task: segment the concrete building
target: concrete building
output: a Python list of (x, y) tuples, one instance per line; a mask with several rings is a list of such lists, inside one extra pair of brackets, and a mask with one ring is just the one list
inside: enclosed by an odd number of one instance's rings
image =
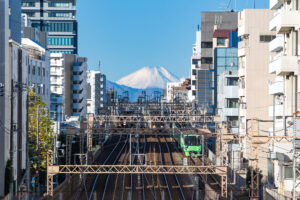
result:
[(191, 70), (190, 74), (191, 82), (191, 88), (188, 93), (188, 100), (191, 101), (191, 102), (196, 100), (196, 94), (197, 94), (196, 90), (197, 74), (197, 70), (200, 69), (201, 63), (201, 31), (199, 26), (198, 29), (196, 33), (196, 41), (194, 45), (193, 46), (193, 54), (191, 58)]
[(37, 42), (27, 38), (22, 38), (22, 47), (27, 51), (29, 56), (28, 71), (28, 85), (33, 88), (34, 92), (41, 97), (43, 102), (47, 104), (48, 109), (50, 110), (50, 58), (50, 54), (48, 49)]
[(104, 112), (107, 99), (106, 84), (106, 76), (99, 71), (91, 70), (87, 72), (87, 113), (99, 114)]
[[(299, 69), (299, 40), (298, 42), (300, 24), (299, 15), (299, 1), (294, 0), (288, 1), (270, 0), (270, 8), (275, 12), (272, 19), (269, 22), (269, 30), (275, 32), (276, 36), (269, 44), (269, 51), (274, 55), (270, 58), (269, 69), (269, 73), (276, 76), (274, 81), (269, 83), (269, 93), (274, 100), (272, 106), (269, 107), (269, 116), (273, 118), (275, 122), (270, 131), (270, 135), (279, 136), (292, 136), (295, 134), (299, 135), (299, 133), (295, 132), (293, 124), (293, 114), (300, 110), (299, 101), (300, 103), (299, 92), (299, 81), (298, 77)], [(269, 187), (267, 191), (267, 195), (274, 197), (278, 196), (288, 198), (292, 198), (293, 190), (293, 155), (292, 153), (294, 149), (292, 140), (291, 142), (286, 141), (282, 143), (277, 143), (270, 147), (272, 151), (269, 156)], [(300, 188), (299, 186), (295, 188), (296, 192), (296, 196), (300, 196)], [(296, 165), (299, 166), (300, 160), (298, 159)], [(300, 176), (297, 172), (295, 176)], [(296, 184), (300, 183), (299, 179)]]
[(206, 109), (208, 113), (214, 113), (213, 104), (212, 106), (213, 100), (213, 96), (214, 84), (212, 80), (212, 74), (210, 70), (213, 66), (213, 34), (215, 29), (237, 29), (237, 12), (202, 12), (201, 19), (201, 65), (197, 72), (196, 91), (197, 89), (196, 96), (198, 106)]
[(48, 42), (48, 46), (52, 54), (53, 53), (76, 54), (78, 53), (77, 45), (77, 32), (76, 9), (76, 0), (72, 0), (56, 1), (57, 0), (42, 1), (22, 0), (22, 13), (28, 14), (28, 17), (31, 21), (31, 26), (37, 28), (41, 31), (45, 31), (49, 33)]
[[(270, 74), (268, 69), (269, 59), (272, 54), (269, 51), (269, 43), (276, 33), (269, 30), (269, 23), (275, 11), (264, 9), (248, 9), (239, 13), (238, 18), (238, 35), (240, 38), (238, 45), (239, 69), (239, 119), (240, 125), (239, 132), (242, 134), (248, 134), (249, 125), (247, 120), (255, 118), (262, 120), (272, 120), (268, 112), (269, 111), (268, 107), (273, 104), (273, 99), (268, 93), (268, 82), (273, 81), (274, 79), (274, 75)], [(259, 152), (260, 158), (259, 163), (259, 167), (264, 177), (264, 182), (267, 175), (267, 151), (263, 151), (263, 148), (268, 148), (268, 145), (261, 145)], [(261, 123), (259, 126), (259, 130), (267, 131), (263, 134), (268, 135), (268, 131), (272, 126), (272, 122), (268, 123)], [(243, 143), (244, 155), (245, 158), (249, 159), (251, 151), (250, 152), (248, 144)]]
[(217, 113), (220, 117), (221, 123), (226, 123), (230, 133), (238, 134), (238, 98), (239, 100), (238, 91), (238, 56), (237, 41), (238, 43), (237, 31), (220, 29), (216, 29), (213, 34), (214, 66), (214, 75), (213, 80), (215, 84), (214, 91), (214, 107)]
[(50, 62), (50, 89), (51, 93), (50, 98), (51, 102), (50, 109), (50, 117), (56, 121), (63, 121), (65, 118), (64, 106), (65, 100), (65, 55), (61, 53), (51, 53), (50, 56), (51, 57)]
[(87, 110), (87, 90), (86, 92), (87, 85), (87, 58), (79, 57), (77, 55), (67, 54), (65, 56), (65, 74), (64, 78), (65, 98), (65, 103), (64, 107), (65, 111), (65, 115), (70, 116), (75, 116), (86, 117)]
[(169, 82), (167, 83), (166, 92), (166, 96), (167, 94), (166, 98), (167, 102), (172, 102), (173, 100), (173, 89), (174, 87), (178, 87), (181, 86), (182, 82), (182, 80), (178, 81), (180, 82)]

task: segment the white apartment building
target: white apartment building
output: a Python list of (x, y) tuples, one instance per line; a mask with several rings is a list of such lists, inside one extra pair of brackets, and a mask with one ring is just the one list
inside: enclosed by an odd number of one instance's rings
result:
[(37, 95), (41, 97), (43, 102), (47, 105), (48, 109), (50, 109), (50, 58), (50, 54), (48, 50), (40, 44), (37, 42), (27, 38), (22, 38), (22, 44), (23, 48), (27, 50), (29, 56), (28, 75), (28, 85), (33, 88)]
[[(268, 112), (269, 111), (268, 107), (273, 104), (273, 98), (268, 93), (268, 82), (273, 81), (275, 75), (269, 74), (269, 68), (268, 70), (269, 61), (269, 57), (273, 54), (269, 52), (269, 43), (275, 35), (275, 32), (269, 30), (269, 21), (273, 18), (274, 11), (265, 9), (246, 9), (238, 14), (238, 35), (241, 39), (238, 44), (239, 70), (238, 69), (239, 77), (239, 114), (240, 134), (247, 134), (250, 126), (249, 119), (272, 120)], [(259, 152), (260, 159), (258, 165), (259, 168), (262, 172), (264, 182), (268, 174), (267, 152), (264, 148), (268, 149), (268, 145), (261, 145)], [(259, 126), (259, 131), (262, 130), (265, 135), (268, 135), (268, 131), (272, 126), (272, 122), (268, 123), (261, 123)], [(251, 150), (249, 150), (249, 144), (246, 144), (244, 139), (242, 148), (244, 151), (244, 157), (251, 160)]]
[(201, 65), (201, 31), (199, 27), (196, 33), (196, 41), (194, 45), (193, 46), (193, 54), (191, 58), (191, 69), (190, 73), (191, 81), (191, 88), (188, 92), (188, 97), (189, 101), (193, 101), (196, 100), (196, 93), (197, 73), (197, 69), (199, 69)]
[(166, 94), (167, 95), (166, 98), (167, 102), (172, 102), (173, 100), (173, 89), (174, 87), (178, 87), (182, 85), (180, 84), (182, 84), (184, 80), (180, 80), (179, 82), (169, 82), (167, 83)]
[(106, 76), (99, 71), (91, 70), (90, 69), (87, 73), (87, 113), (99, 114), (102, 110), (103, 112), (105, 107), (106, 101)]
[[(298, 42), (300, 24), (299, 1), (293, 0), (288, 1), (274, 0), (270, 0), (270, 9), (275, 11), (273, 17), (269, 22), (269, 29), (276, 32), (276, 38), (269, 43), (269, 51), (275, 54), (270, 58), (269, 69), (269, 73), (276, 76), (274, 81), (269, 83), (269, 93), (273, 99), (273, 105), (269, 107), (269, 116), (275, 120), (274, 127), (270, 130), (270, 135), (277, 136), (292, 136), (300, 133), (294, 132), (293, 119), (293, 114), (297, 111), (299, 111), (299, 79), (298, 81), (299, 61), (299, 40)], [(293, 189), (293, 171), (292, 164), (293, 141), (284, 141), (270, 146), (271, 150), (269, 164), (269, 170), (271, 171), (270, 180), (272, 187), (267, 190), (270, 196), (279, 195), (288, 199), (292, 199)], [(300, 188), (299, 186), (295, 188), (296, 190), (296, 196), (300, 196)], [(300, 161), (298, 158), (296, 166), (299, 166)], [(299, 179), (296, 184), (300, 183)], [(296, 176), (300, 176), (297, 172)]]
[(64, 79), (65, 71), (65, 55), (61, 53), (51, 53), (50, 56), (50, 81), (51, 85), (50, 88), (51, 94), (50, 101), (51, 99), (50, 113), (50, 117), (56, 121), (63, 121), (65, 117), (64, 109), (65, 95), (65, 83)]

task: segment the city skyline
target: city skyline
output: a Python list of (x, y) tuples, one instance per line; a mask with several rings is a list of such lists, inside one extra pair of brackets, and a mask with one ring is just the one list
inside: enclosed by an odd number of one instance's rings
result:
[[(108, 80), (115, 81), (145, 66), (162, 66), (180, 78), (189, 77), (190, 57), (192, 53), (192, 46), (195, 41), (195, 32), (198, 26), (201, 22), (201, 11), (221, 11), (234, 9), (236, 1), (232, 0), (228, 8), (229, 1), (219, 0), (215, 0), (207, 2), (192, 0), (188, 2), (176, 0), (172, 1), (168, 0), (163, 2), (159, 1), (152, 1), (142, 2), (134, 0), (128, 1), (101, 1), (91, 0), (89, 4), (79, 1), (77, 3), (77, 17), (79, 24), (79, 54), (88, 58), (88, 63), (89, 69), (98, 70), (98, 60), (101, 60), (101, 71), (106, 74)], [(237, 10), (240, 11), (245, 8), (254, 8), (254, 0), (242, 1), (237, 1)], [(255, 8), (268, 8), (269, 3), (265, 1), (256, 1)]]

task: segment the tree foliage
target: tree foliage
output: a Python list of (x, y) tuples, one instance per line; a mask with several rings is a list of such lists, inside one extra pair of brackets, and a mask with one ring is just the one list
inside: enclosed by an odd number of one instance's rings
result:
[[(53, 124), (49, 117), (49, 111), (46, 104), (42, 100), (30, 87), (28, 95), (28, 117), (29, 123), (28, 137), (29, 155), (31, 163), (31, 171), (33, 175), (38, 168), (38, 161), (40, 165), (39, 171), (44, 172), (47, 166), (47, 151), (53, 149)], [(38, 133), (39, 144), (37, 144), (37, 131)]]

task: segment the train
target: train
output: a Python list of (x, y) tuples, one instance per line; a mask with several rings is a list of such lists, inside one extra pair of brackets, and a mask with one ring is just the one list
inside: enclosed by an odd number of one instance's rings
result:
[(202, 139), (201, 135), (193, 134), (185, 134), (176, 128), (173, 128), (173, 136), (181, 148), (184, 153), (184, 155), (188, 157), (192, 156), (196, 156), (198, 157), (202, 155)]

